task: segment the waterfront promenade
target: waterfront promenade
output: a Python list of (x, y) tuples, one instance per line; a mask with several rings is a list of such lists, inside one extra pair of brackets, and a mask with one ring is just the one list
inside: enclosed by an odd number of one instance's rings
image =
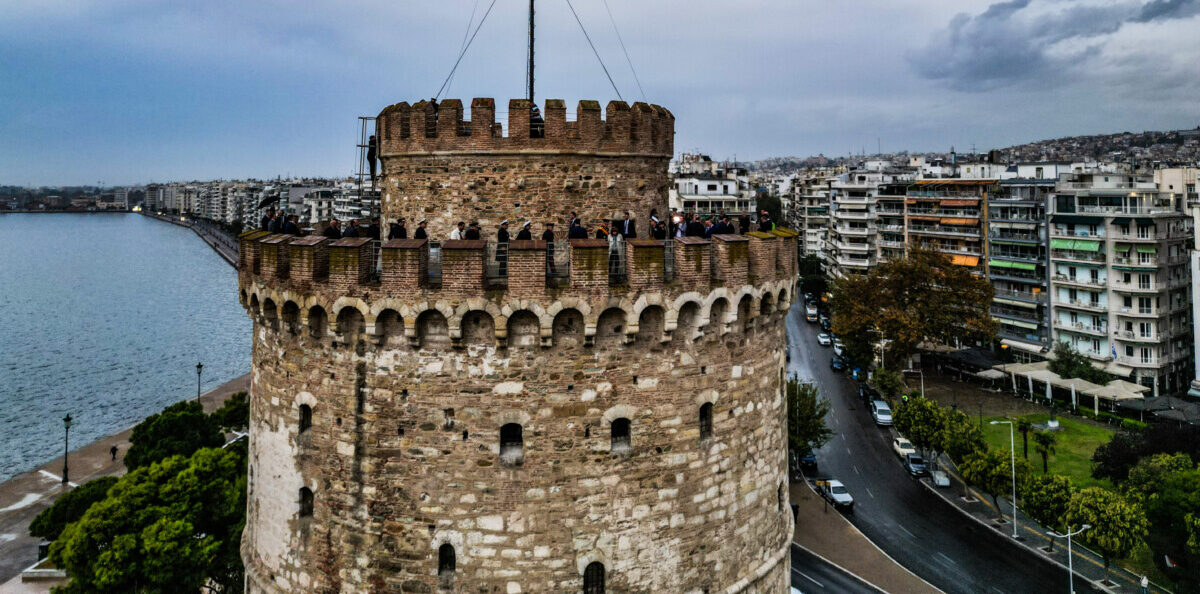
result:
[[(37, 562), (37, 548), (39, 540), (28, 534), (29, 525), (37, 514), (51, 505), (64, 490), (61, 480), (64, 459), (60, 456), (35, 469), (16, 476), (0, 485), (0, 594), (21, 591), (19, 573)], [(131, 429), (103, 438), (69, 453), (69, 476), (74, 486), (104, 476), (119, 476), (127, 472), (121, 458), (128, 451)], [(244, 374), (202, 395), (201, 401), (207, 413), (216, 410), (232, 393), (250, 390), (250, 374)], [(119, 453), (116, 462), (111, 461), (110, 449), (114, 444), (118, 447)]]
[(236, 237), (217, 226), (204, 220), (188, 218), (179, 216), (161, 215), (143, 211), (142, 215), (164, 222), (192, 229), (195, 233), (229, 264), (236, 267), (238, 259), (238, 243)]

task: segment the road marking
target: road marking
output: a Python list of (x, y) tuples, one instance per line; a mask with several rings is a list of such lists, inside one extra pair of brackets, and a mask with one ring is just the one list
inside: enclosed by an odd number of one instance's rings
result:
[(852, 455), (852, 453), (848, 447), (845, 448), (845, 449), (848, 455)]
[(853, 468), (856, 474), (861, 475), (861, 474), (857, 466), (855, 465), (854, 464)]
[(803, 572), (793, 567), (793, 572), (796, 573), (812, 582), (822, 589), (825, 586), (820, 582), (809, 576)]
[(867, 488), (866, 491), (871, 498), (874, 499), (873, 493), (871, 492), (869, 488)]
[(936, 554), (947, 561), (952, 564), (957, 565), (957, 563), (952, 559), (947, 556), (944, 553), (938, 552)]
[(41, 499), (43, 495), (36, 493), (27, 493), (21, 500), (9, 506), (0, 509), (0, 513), (14, 511), (31, 505)]
[(916, 535), (901, 525), (897, 524), (897, 528), (905, 533), (911, 538), (916, 539)]
[[(62, 479), (60, 476), (56, 475), (45, 470), (39, 470), (40, 473), (61, 483)], [(68, 481), (68, 486), (75, 487), (79, 486), (76, 483)]]

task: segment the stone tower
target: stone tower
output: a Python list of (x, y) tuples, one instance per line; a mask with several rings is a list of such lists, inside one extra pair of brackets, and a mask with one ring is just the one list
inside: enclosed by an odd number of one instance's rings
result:
[[(531, 122), (529, 101), (510, 101), (507, 130), (497, 121), (492, 99), (474, 99), (468, 120), (458, 100), (391, 105), (378, 116), (385, 221), (428, 219), (431, 240), (336, 240), (248, 232), (240, 238), (239, 297), (254, 320), (248, 520), (242, 544), (249, 592), (788, 592), (792, 518), (787, 500), (784, 381), (784, 316), (795, 291), (796, 235), (788, 231), (667, 240), (629, 239), (615, 249), (602, 240), (494, 242), (497, 223), (509, 218), (514, 239), (520, 223), (532, 219), (537, 240), (546, 221), (557, 222), (563, 240), (567, 213), (575, 210), (588, 226), (631, 213), (643, 238), (652, 209), (665, 217), (675, 118), (661, 106), (635, 104), (580, 102), (573, 122), (559, 100), (545, 103), (545, 123)], [(458, 220), (482, 222), (484, 240), (443, 241)]]

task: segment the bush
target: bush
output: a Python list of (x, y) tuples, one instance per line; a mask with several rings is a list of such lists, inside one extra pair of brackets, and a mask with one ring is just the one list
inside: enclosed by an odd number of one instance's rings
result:
[(29, 528), (29, 534), (51, 541), (56, 540), (67, 525), (76, 521), (96, 502), (105, 499), (108, 491), (117, 481), (117, 477), (103, 477), (88, 482), (64, 494), (56, 500), (52, 506), (39, 513), (34, 519)]
[(204, 413), (200, 404), (193, 401), (185, 401), (167, 407), (160, 413), (150, 416), (134, 428), (131, 435), (131, 446), (124, 458), (125, 465), (130, 470), (149, 465), (175, 455), (188, 457), (201, 448), (223, 446), (224, 438), (213, 419)]
[(1146, 429), (1150, 424), (1133, 419), (1122, 419), (1120, 423), (1122, 429), (1133, 431), (1141, 431)]

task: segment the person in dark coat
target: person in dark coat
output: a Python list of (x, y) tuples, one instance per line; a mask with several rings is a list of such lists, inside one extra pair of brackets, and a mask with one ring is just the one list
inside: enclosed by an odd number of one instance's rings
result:
[(418, 227), (414, 234), (414, 239), (428, 239), (427, 228), (426, 230), (427, 221), (424, 219), (418, 222)]
[(532, 240), (532, 237), (530, 229), (531, 225), (531, 221), (526, 221), (523, 225), (516, 238), (519, 241), (525, 241)]
[(575, 211), (571, 211), (568, 223), (568, 227), (572, 227), (577, 225), (582, 226), (582, 222)]
[(273, 207), (268, 209), (262, 218), (260, 222), (260, 230), (265, 231), (269, 231), (269, 226), (275, 214), (275, 210)]
[(366, 236), (374, 240), (380, 240), (381, 228), (379, 218), (372, 218), (366, 230)]
[(690, 237), (705, 237), (705, 226), (700, 222), (699, 217), (692, 214), (687, 225), (686, 235)]
[(377, 140), (375, 135), (371, 135), (368, 140), (367, 153), (367, 158), (369, 167), (370, 177), (373, 185), (376, 179), (377, 157)]
[(296, 235), (302, 235), (298, 226), (298, 215), (291, 215), (287, 217), (281, 232), (285, 234)]
[(758, 225), (758, 232), (771, 232), (774, 228), (774, 224), (771, 220), (769, 214), (764, 209), (760, 214)]
[(508, 220), (503, 220), (500, 225), (497, 234), (497, 243), (508, 243), (510, 240), (510, 236), (508, 230)]
[(272, 217), (268, 225), (268, 231), (272, 233), (279, 233), (282, 228), (282, 217), (277, 213), (272, 215)]
[(624, 215), (619, 231), (621, 235), (627, 239), (634, 239), (637, 235), (635, 222), (630, 218), (630, 214), (627, 210)]
[(588, 239), (588, 234), (586, 228), (581, 225), (578, 219), (574, 219), (568, 231), (568, 239)]
[(394, 223), (391, 227), (389, 232), (388, 239), (407, 239), (408, 235), (406, 225), (406, 221), (404, 218), (400, 218), (397, 223)]
[(343, 235), (340, 229), (340, 221), (337, 219), (332, 219), (329, 225), (322, 233), (323, 236), (334, 240), (341, 239)]
[(658, 223), (654, 223), (652, 233), (654, 239), (659, 240), (666, 240), (668, 231), (666, 225), (661, 221), (656, 222)]
[(749, 215), (745, 214), (741, 214), (739, 218), (739, 222), (740, 234), (744, 235), (749, 232), (751, 223)]
[(469, 226), (464, 235), (462, 239), (471, 240), (477, 240), (481, 239), (481, 233), (480, 226), (478, 222), (473, 221)]
[(545, 224), (546, 229), (545, 230), (541, 237), (542, 241), (552, 242), (555, 240), (555, 236), (554, 229), (555, 224), (552, 222), (550, 222)]

